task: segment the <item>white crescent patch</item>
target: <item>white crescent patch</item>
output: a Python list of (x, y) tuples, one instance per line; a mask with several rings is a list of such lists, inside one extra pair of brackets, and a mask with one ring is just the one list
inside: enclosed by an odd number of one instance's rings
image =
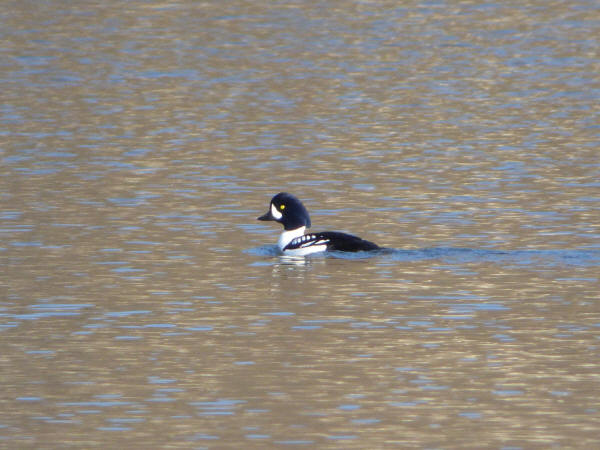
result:
[(278, 210), (274, 204), (272, 202), (271, 207), (271, 214), (276, 220), (280, 220), (282, 217), (282, 213), (279, 211)]

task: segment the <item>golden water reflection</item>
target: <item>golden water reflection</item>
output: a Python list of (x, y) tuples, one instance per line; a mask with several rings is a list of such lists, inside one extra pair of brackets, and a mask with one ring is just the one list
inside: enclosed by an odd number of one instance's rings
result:
[[(2, 123), (0, 241), (0, 367), (3, 384), (0, 438), (10, 447), (123, 447), (264, 448), (301, 445), (322, 448), (445, 447), (597, 447), (600, 407), (598, 399), (598, 255), (597, 66), (591, 4), (572, 5), (533, 1), (518, 4), (457, 5), (383, 2), (344, 5), (329, 1), (317, 8), (299, 4), (166, 2), (150, 5), (137, 2), (65, 5), (53, 1), (35, 5), (22, 1), (5, 14)], [(295, 192), (308, 206), (315, 228), (350, 231), (393, 250), (373, 257), (350, 258), (339, 255), (298, 260), (276, 256), (273, 249), (280, 228), (254, 220), (279, 190)]]

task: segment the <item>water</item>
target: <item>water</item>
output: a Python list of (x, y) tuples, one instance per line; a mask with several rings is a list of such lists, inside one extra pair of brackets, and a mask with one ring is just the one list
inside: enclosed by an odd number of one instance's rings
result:
[[(337, 448), (596, 447), (600, 444), (600, 403), (598, 396), (600, 306), (599, 147), (598, 6), (593, 1), (456, 4), (443, 2), (293, 3), (252, 2), (80, 3), (13, 1), (2, 13), (0, 136), (0, 372), (2, 380), (0, 442), (7, 447)], [(255, 221), (279, 190), (294, 192), (309, 207), (315, 231), (327, 229), (351, 232), (390, 249), (381, 253), (289, 259), (276, 254), (278, 224)]]

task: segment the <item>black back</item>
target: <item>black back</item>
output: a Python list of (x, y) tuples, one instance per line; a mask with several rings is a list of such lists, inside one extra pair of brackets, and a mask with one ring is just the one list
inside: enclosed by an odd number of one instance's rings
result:
[(371, 251), (380, 249), (380, 247), (374, 243), (353, 235), (345, 233), (333, 231), (326, 231), (315, 234), (320, 238), (329, 240), (328, 246), (328, 250), (334, 250), (347, 252), (366, 251)]

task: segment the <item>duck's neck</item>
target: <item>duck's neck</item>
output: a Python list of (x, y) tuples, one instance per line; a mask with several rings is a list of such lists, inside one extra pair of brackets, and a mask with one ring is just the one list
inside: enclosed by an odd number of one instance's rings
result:
[(279, 238), (278, 242), (278, 246), (281, 251), (295, 238), (305, 235), (304, 234), (306, 226), (302, 226), (292, 230), (283, 231)]

